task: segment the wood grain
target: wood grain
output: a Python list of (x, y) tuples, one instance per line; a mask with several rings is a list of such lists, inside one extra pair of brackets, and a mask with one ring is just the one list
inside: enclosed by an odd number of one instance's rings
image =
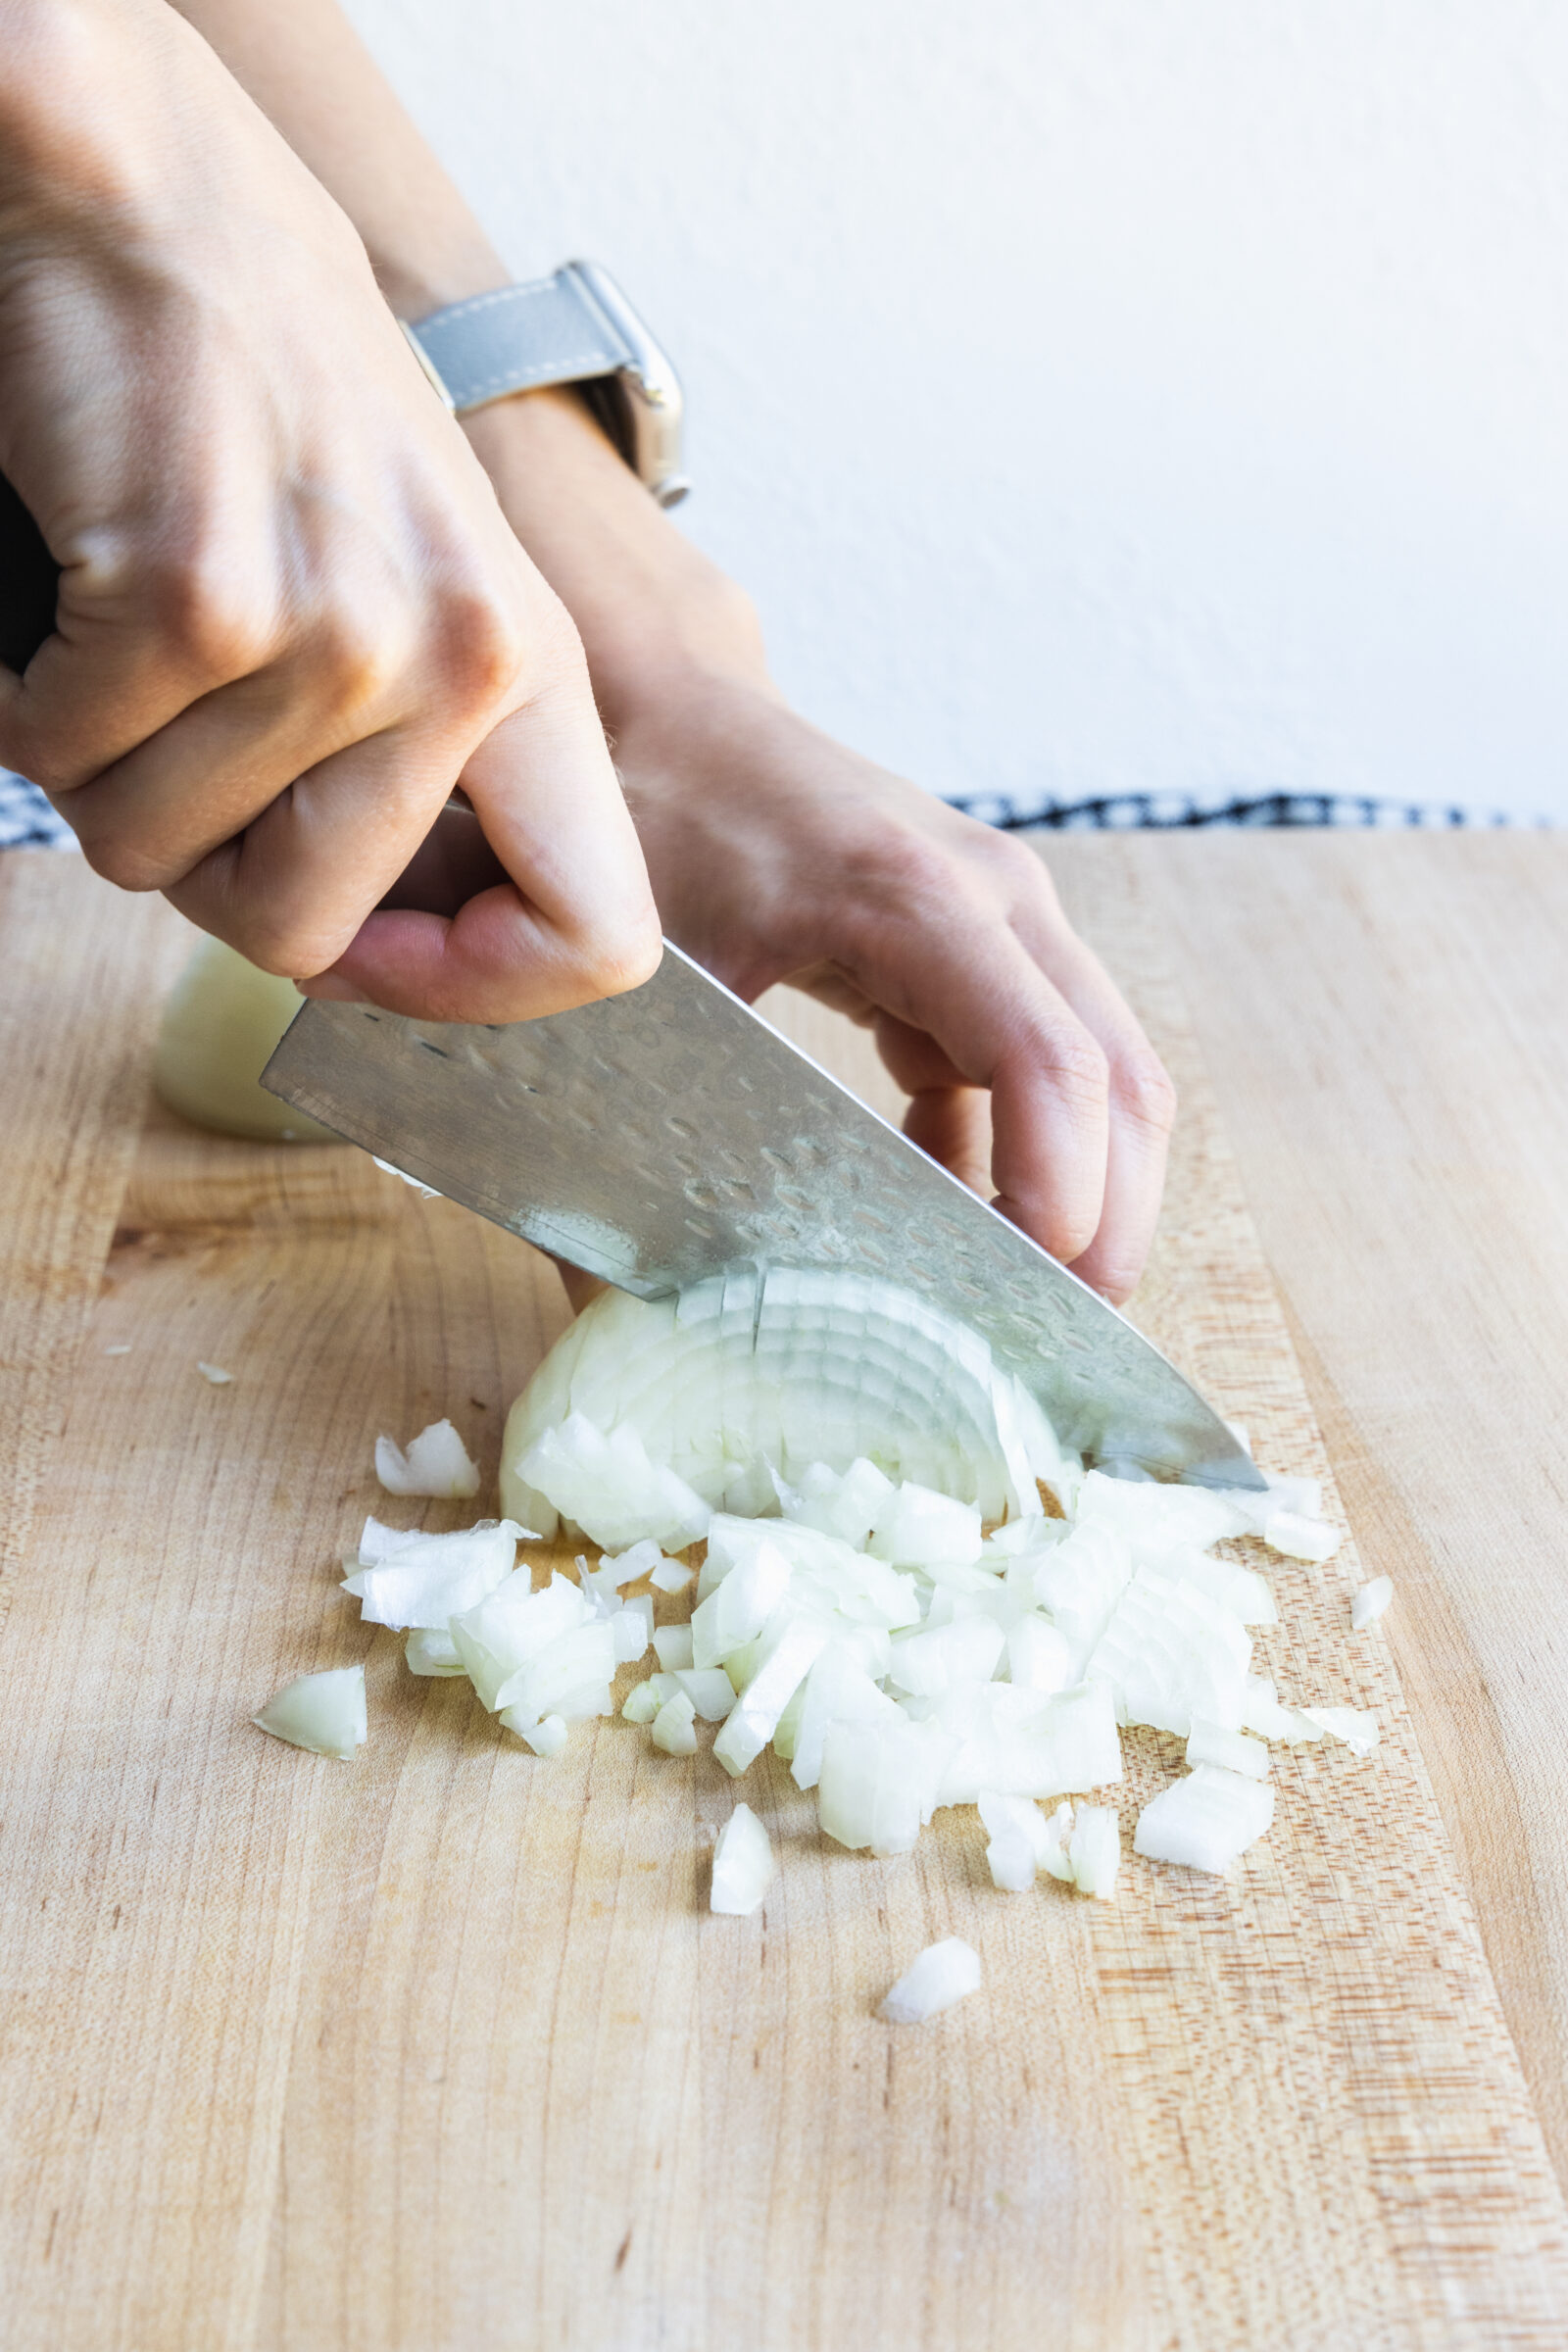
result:
[(1115, 844), (1109, 860), (1075, 843), (1062, 867), (1088, 917), (1138, 880), (1156, 929), (1174, 943), (1227, 1130), (1369, 1568), (1394, 1576), (1399, 1596), (1388, 1630), (1491, 1962), (1561, 2176), (1568, 2180), (1568, 843), (1553, 835), (1420, 835), (1412, 837), (1255, 836)]
[[(42, 1471), (0, 1651), (0, 1978), (8, 1992), (0, 2050), (0, 2343), (66, 2351), (514, 2347), (1033, 2347), (1043, 2336), (1091, 2352), (1561, 2345), (1568, 2328), (1562, 2200), (1381, 1632), (1347, 1639), (1353, 1557), (1277, 1574), (1286, 1622), (1268, 1647), (1286, 1690), (1375, 1704), (1390, 1735), (1372, 1763), (1296, 1750), (1279, 1766), (1280, 1821), (1229, 1885), (1129, 1862), (1115, 1906), (995, 1893), (973, 1813), (947, 1813), (913, 1857), (883, 1865), (823, 1845), (785, 1774), (770, 1765), (746, 1790), (781, 1845), (782, 1879), (753, 1921), (706, 1915), (706, 1842), (735, 1794), (707, 1752), (682, 1765), (610, 1722), (540, 1765), (452, 1684), (418, 1685), (335, 1592), (336, 1556), (375, 1501), (370, 1440), (450, 1409), (492, 1463), (504, 1402), (565, 1316), (557, 1278), (526, 1250), (339, 1151), (213, 1144), (149, 1111), (131, 1164), (89, 1147), (115, 1211), (61, 1219), (45, 1186), (8, 1188), (12, 1256), (96, 1303), (89, 1339), (59, 1370), (64, 1426)], [(1164, 877), (1117, 844), (1074, 867), (1102, 944), (1128, 975), (1183, 1084), (1186, 1113), (1169, 1221), (1139, 1314), (1284, 1467), (1320, 1468), (1325, 1455), (1185, 1004), (1157, 952)], [(13, 897), (27, 981), (81, 1059), (52, 1116), (114, 1129), (176, 929), (59, 860), (47, 902)], [(287, 1674), (366, 1656), (373, 1738), (350, 1769), (270, 1743), (245, 1719)], [(982, 1950), (985, 1988), (937, 2027), (900, 2034), (876, 2023), (874, 2002), (920, 1944), (955, 1931)], [(863, 1041), (808, 1005), (778, 1015), (836, 1066), (864, 1075)], [(1139, 1737), (1123, 1817), (1173, 1769), (1176, 1743)], [(232, 1388), (207, 1388), (198, 1356), (233, 1370)], [(66, 945), (83, 927), (106, 943), (92, 959)]]

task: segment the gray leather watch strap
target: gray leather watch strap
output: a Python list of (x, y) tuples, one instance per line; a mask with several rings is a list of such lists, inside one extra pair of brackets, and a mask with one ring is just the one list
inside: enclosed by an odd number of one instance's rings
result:
[(460, 415), (515, 392), (612, 374), (631, 364), (632, 351), (570, 263), (547, 278), (510, 286), (461, 302), (421, 319), (407, 331), (454, 412)]

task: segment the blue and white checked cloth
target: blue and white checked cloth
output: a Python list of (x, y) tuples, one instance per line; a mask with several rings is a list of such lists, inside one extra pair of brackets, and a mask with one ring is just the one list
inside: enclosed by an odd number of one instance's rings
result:
[[(1001, 796), (980, 796), (954, 803), (980, 820), (1002, 829), (1110, 830), (1218, 826), (1294, 827), (1425, 827), (1500, 826), (1538, 821), (1492, 809), (1351, 797), (1294, 793), (1237, 797), (1218, 805), (1171, 795), (1120, 795), (1064, 803), (1049, 799), (1028, 803)], [(75, 837), (38, 790), (19, 777), (0, 769), (0, 849), (22, 847), (75, 848)]]

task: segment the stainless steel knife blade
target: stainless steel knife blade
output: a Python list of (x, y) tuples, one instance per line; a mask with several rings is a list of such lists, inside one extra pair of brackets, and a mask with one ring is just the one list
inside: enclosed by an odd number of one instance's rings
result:
[(639, 990), (559, 1015), (502, 1026), (431, 1024), (360, 1004), (307, 1002), (273, 1054), (262, 1081), (272, 1093), (412, 1177), (615, 1286), (651, 1299), (739, 1264), (847, 1268), (898, 1282), (976, 1327), (1038, 1397), (1064, 1442), (1094, 1458), (1203, 1483), (1260, 1487), (1263, 1482), (1228, 1427), (1158, 1350), (1096, 1294), (862, 1103), (679, 950), (666, 943), (661, 970)]

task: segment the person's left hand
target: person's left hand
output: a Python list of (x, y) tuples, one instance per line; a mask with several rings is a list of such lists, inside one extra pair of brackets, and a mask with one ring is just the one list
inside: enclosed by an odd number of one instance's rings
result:
[(911, 1098), (906, 1131), (1096, 1288), (1119, 1302), (1138, 1283), (1157, 1218), (1175, 1100), (1171, 1082), (1110, 976), (1066, 921), (1045, 863), (1029, 847), (980, 824), (830, 740), (788, 710), (769, 679), (748, 602), (679, 535), (568, 400), (536, 396), (476, 414), (467, 429), (514, 528), (578, 623), (666, 934), (747, 1000), (789, 980), (871, 1026), (891, 1074)]

